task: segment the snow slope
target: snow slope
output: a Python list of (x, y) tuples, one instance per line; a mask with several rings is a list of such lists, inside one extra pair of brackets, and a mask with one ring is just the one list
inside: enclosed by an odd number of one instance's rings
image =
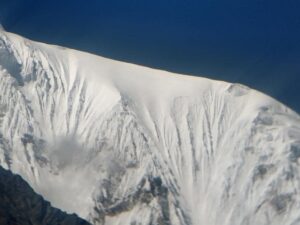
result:
[(300, 225), (300, 178), (299, 160), (300, 154), (300, 119), (297, 114), (271, 98), (241, 85), (195, 77), (180, 75), (115, 61), (65, 48), (33, 42), (0, 30), (0, 165), (22, 175), (37, 192), (41, 194), (55, 206), (67, 211), (76, 213), (94, 224), (119, 225), (157, 224), (164, 225), (220, 225), (260, 225), (269, 224)]

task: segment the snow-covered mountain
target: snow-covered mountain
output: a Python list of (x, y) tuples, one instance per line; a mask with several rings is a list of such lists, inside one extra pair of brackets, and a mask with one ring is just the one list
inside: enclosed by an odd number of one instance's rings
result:
[(300, 169), (298, 160), (300, 156), (300, 116), (268, 96), (238, 84), (180, 75), (115, 61), (65, 48), (33, 42), (0, 30), (0, 165), (22, 175), (37, 192), (41, 194), (55, 206), (72, 213), (76, 213), (94, 224), (117, 225), (199, 225), (203, 224), (216, 225), (265, 225), (300, 225)]

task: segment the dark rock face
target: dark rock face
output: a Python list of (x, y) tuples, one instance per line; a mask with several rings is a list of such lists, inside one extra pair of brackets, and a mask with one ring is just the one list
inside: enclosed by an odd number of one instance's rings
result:
[(16, 175), (9, 171), (4, 169), (0, 165), (0, 225), (69, 225), (89, 225), (89, 223), (78, 217), (74, 214), (70, 215), (65, 213), (58, 209), (52, 207), (49, 202), (43, 199), (43, 197), (35, 193), (33, 189), (18, 175)]
[[(150, 176), (148, 177), (144, 177), (140, 182), (136, 190), (129, 195), (122, 199), (118, 199), (117, 201), (113, 201), (113, 195), (108, 191), (114, 188), (111, 187), (112, 184), (108, 180), (106, 184), (107, 186), (106, 193), (108, 193), (108, 197), (100, 196), (97, 200), (100, 206), (94, 208), (95, 212), (98, 214), (98, 218), (93, 221), (96, 223), (105, 225), (105, 217), (112, 217), (122, 213), (127, 212), (133, 209), (137, 205), (141, 203), (148, 205), (155, 199), (157, 200), (159, 207), (155, 211), (155, 216), (153, 216), (149, 225), (170, 225), (170, 217), (168, 197), (169, 190), (163, 183), (161, 177), (154, 177)], [(150, 191), (146, 186), (147, 181), (150, 186)], [(134, 221), (133, 225), (137, 225)]]

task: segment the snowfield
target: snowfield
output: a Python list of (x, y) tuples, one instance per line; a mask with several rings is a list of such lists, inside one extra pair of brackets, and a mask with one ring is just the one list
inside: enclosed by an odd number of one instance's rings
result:
[(33, 42), (0, 29), (0, 165), (20, 174), (37, 192), (41, 194), (55, 206), (70, 213), (74, 212), (96, 225), (229, 225), (300, 225), (300, 165), (300, 116), (270, 97), (241, 85), (175, 74), (116, 61), (69, 49)]

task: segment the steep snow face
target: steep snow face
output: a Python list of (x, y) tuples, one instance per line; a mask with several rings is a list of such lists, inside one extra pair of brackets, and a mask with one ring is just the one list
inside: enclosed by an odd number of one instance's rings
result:
[(184, 76), (114, 61), (69, 49), (32, 42), (0, 30), (0, 164), (16, 173), (21, 174), (32, 186), (55, 206), (67, 211), (76, 213), (94, 224), (119, 225), (147, 224), (180, 225), (221, 224), (228, 225), (277, 224), (295, 225), (300, 223), (300, 194), (300, 171), (299, 167), (300, 149), (300, 118), (295, 113), (269, 97), (241, 85), (209, 80), (204, 78)]

